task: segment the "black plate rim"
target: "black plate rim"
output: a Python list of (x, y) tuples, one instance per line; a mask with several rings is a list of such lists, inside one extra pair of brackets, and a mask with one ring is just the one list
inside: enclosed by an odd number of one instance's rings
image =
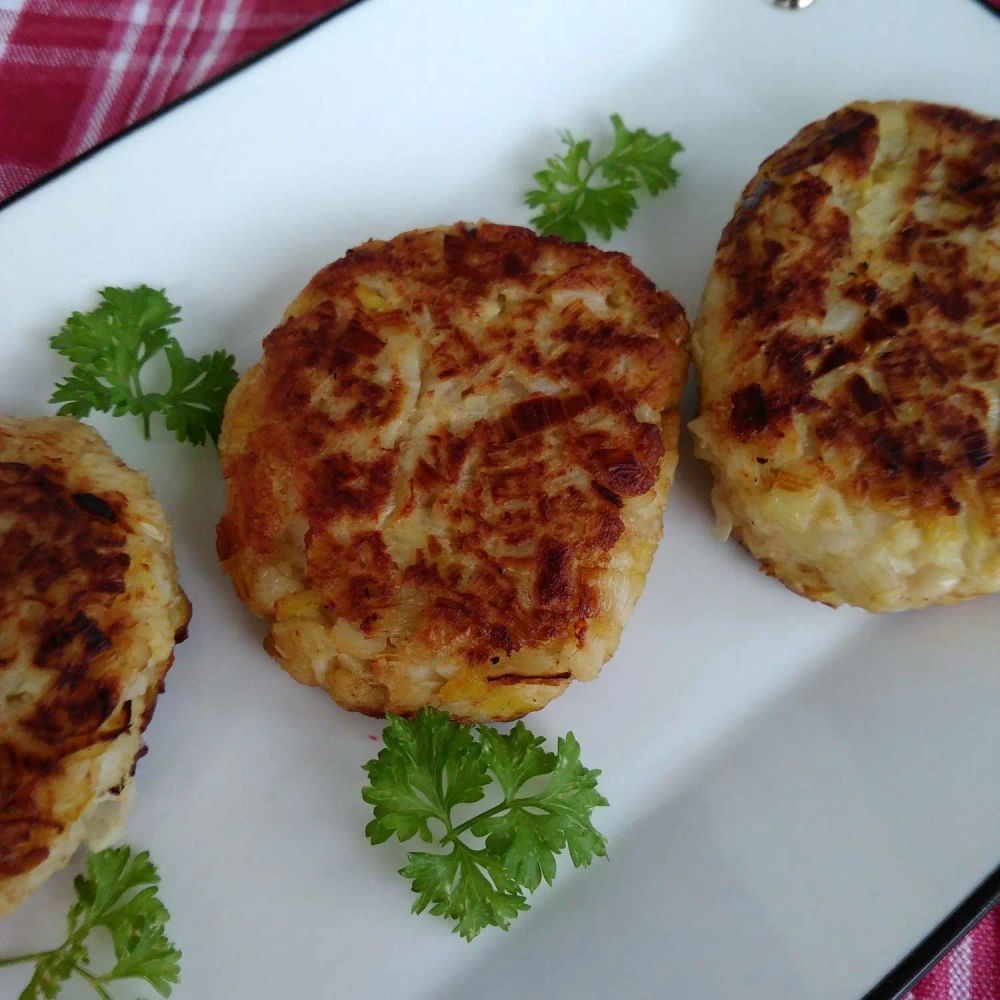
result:
[(914, 987), (933, 966), (942, 958), (1000, 902), (1000, 864), (992, 872), (874, 986), (860, 1000), (898, 1000)]
[[(880, 980), (860, 1000), (899, 1000), (993, 908), (1000, 903), (1000, 865), (990, 874)], [(289, 46), (317, 28), (366, 0), (347, 0), (344, 4), (282, 38), (143, 118), (37, 179), (0, 201), (0, 212), (67, 173), (78, 165), (222, 83), (274, 53)], [(980, 0), (994, 15), (1000, 12), (985, 0)]]

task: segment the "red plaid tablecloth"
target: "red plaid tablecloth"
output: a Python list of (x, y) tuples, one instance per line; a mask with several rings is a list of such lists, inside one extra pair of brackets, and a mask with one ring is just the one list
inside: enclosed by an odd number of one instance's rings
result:
[[(345, 0), (43, 0), (0, 0), (0, 199), (6, 198), (37, 178), (287, 34), (343, 4)], [(914, 1000), (998, 1000), (1000, 996), (1000, 912), (994, 911), (944, 958), (908, 996)], [(999, 9), (1000, 0), (986, 0)]]
[(0, 0), (0, 200), (42, 175), (277, 40), (343, 4), (343, 0), (65, 0)]

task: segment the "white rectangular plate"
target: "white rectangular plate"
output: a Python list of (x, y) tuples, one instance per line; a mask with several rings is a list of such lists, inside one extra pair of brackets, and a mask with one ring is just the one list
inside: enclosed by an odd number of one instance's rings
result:
[[(508, 934), (490, 930), (469, 946), (438, 919), (411, 916), (400, 847), (366, 845), (361, 764), (375, 752), (379, 723), (343, 712), (319, 692), (296, 685), (260, 649), (261, 630), (238, 603), (214, 558), (214, 528), (224, 497), (215, 452), (178, 445), (160, 427), (148, 445), (130, 421), (94, 419), (126, 461), (148, 471), (174, 525), (183, 583), (194, 602), (194, 620), (150, 729), (128, 840), (153, 852), (184, 958), (179, 1000), (273, 1000), (280, 997), (677, 997), (844, 998), (864, 992), (987, 874), (1000, 858), (998, 598), (887, 618), (812, 605), (766, 578), (737, 546), (713, 540), (705, 474), (685, 451), (648, 587), (616, 657), (596, 683), (578, 686), (529, 723), (551, 737), (573, 728), (612, 805), (597, 818), (610, 837), (611, 862), (582, 873), (567, 868)], [(757, 163), (804, 124), (855, 98), (922, 97), (1000, 114), (997, 21), (967, 0), (819, 0), (803, 13), (776, 11), (763, 0), (502, 0), (370, 0), (94, 157), (0, 214), (0, 411), (39, 413), (63, 367), (45, 343), (71, 309), (90, 307), (103, 284), (163, 286), (183, 307), (182, 341), (195, 351), (226, 345), (246, 368), (283, 308), (316, 269), (366, 238), (459, 219), (527, 222), (521, 195), (566, 126), (583, 135), (606, 135), (609, 112), (683, 140), (680, 187), (642, 206), (627, 235), (613, 241), (694, 313), (720, 230)], [(71, 886), (63, 873), (0, 929), (0, 955), (58, 941)], [(26, 977), (18, 969), (0, 974), (0, 996), (13, 996)]]

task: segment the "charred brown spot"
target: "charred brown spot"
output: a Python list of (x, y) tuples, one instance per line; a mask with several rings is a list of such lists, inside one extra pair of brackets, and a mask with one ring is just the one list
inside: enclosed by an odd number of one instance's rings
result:
[(114, 523), (118, 520), (118, 515), (114, 507), (105, 499), (88, 492), (73, 493), (73, 501), (82, 509), (98, 518)]
[(590, 545), (599, 550), (609, 551), (615, 546), (625, 532), (625, 526), (621, 517), (611, 512), (605, 512), (599, 519), (595, 530), (589, 538)]
[(729, 244), (740, 230), (744, 229), (755, 216), (763, 201), (773, 192), (780, 191), (780, 187), (771, 179), (766, 177), (758, 181), (752, 183), (744, 190), (742, 198), (733, 217), (723, 230), (719, 244), (720, 248)]
[(890, 472), (899, 472), (903, 467), (905, 454), (903, 442), (898, 435), (889, 431), (881, 431), (873, 436), (872, 443), (883, 466)]
[(972, 469), (977, 470), (989, 463), (993, 456), (993, 451), (985, 432), (980, 427), (963, 435), (963, 444), (966, 457)]
[(528, 498), (534, 496), (540, 489), (543, 483), (544, 469), (540, 462), (512, 468), (491, 469), (488, 474), (491, 494), (495, 502), (502, 504), (513, 499)]
[(370, 625), (377, 621), (370, 616), (386, 608), (393, 600), (401, 582), (399, 568), (392, 558), (381, 534), (376, 531), (365, 530), (355, 533), (348, 542), (343, 542), (324, 532), (318, 534), (307, 547), (308, 569), (311, 581), (322, 593), (329, 606), (338, 614), (358, 623), (367, 619)]
[(497, 281), (503, 278), (522, 277), (528, 273), (538, 252), (537, 241), (530, 239), (515, 239), (516, 249), (502, 250), (498, 254), (496, 244), (488, 239), (483, 239), (479, 231), (471, 227), (462, 232), (450, 232), (445, 234), (443, 240), (443, 254), (445, 262), (452, 275), (480, 284)]
[(900, 226), (888, 243), (887, 252), (890, 258), (903, 263), (907, 263), (913, 258), (914, 249), (925, 236), (927, 226), (917, 220), (910, 213), (904, 225)]
[(751, 241), (746, 232), (737, 235), (722, 265), (729, 274), (732, 313), (735, 319), (752, 319), (759, 328), (792, 321), (805, 316), (823, 317), (826, 297), (834, 267), (846, 254), (850, 241), (850, 223), (844, 211), (832, 206), (824, 209), (821, 219), (816, 221), (817, 239), (806, 251), (768, 236), (758, 241)]
[(74, 742), (78, 742), (80, 747), (91, 745), (96, 737), (105, 742), (116, 738), (128, 729), (130, 719), (126, 716), (110, 728), (103, 728), (115, 711), (118, 691), (112, 682), (80, 677), (70, 686), (57, 688), (37, 703), (30, 714), (20, 719), (20, 726), (41, 743), (64, 750), (71, 749)]
[(773, 181), (766, 177), (755, 184), (744, 196), (739, 207), (739, 212), (752, 212), (756, 210), (764, 198), (770, 193), (778, 189), (778, 185)]
[(869, 169), (878, 143), (878, 121), (871, 113), (856, 108), (848, 107), (836, 112), (824, 120), (804, 128), (786, 150), (776, 156), (773, 168), (778, 175), (785, 176), (834, 158), (842, 162), (855, 177), (860, 177)]
[(139, 761), (149, 754), (149, 749), (146, 744), (142, 744), (136, 753), (129, 771), (129, 778), (134, 777), (137, 767)]
[(571, 679), (572, 673), (568, 672), (540, 675), (509, 673), (487, 677), (488, 682), (492, 684), (509, 685), (523, 684), (542, 685), (562, 685)]
[(610, 489), (595, 480), (591, 480), (591, 485), (598, 494), (617, 508), (621, 508), (623, 505), (623, 499)]
[(757, 383), (751, 384), (733, 393), (731, 397), (731, 409), (729, 423), (732, 432), (741, 440), (748, 440), (765, 430), (768, 424), (768, 412), (767, 403), (761, 386)]
[(847, 345), (839, 342), (824, 357), (816, 371), (816, 376), (822, 376), (842, 367), (858, 359), (858, 354)]
[(970, 314), (970, 306), (968, 298), (960, 289), (953, 288), (945, 292), (938, 297), (938, 305), (943, 315), (952, 321), (959, 322), (965, 319)]
[(519, 255), (513, 253), (509, 253), (502, 256), (502, 269), (505, 276), (512, 277), (517, 277), (525, 275), (529, 271), (529, 267)]
[[(906, 308), (898, 304), (889, 307), (885, 312), (885, 319), (892, 325), (898, 327), (906, 326), (910, 320)], [(877, 339), (885, 339), (881, 337)]]
[(309, 495), (309, 514), (311, 523), (318, 525), (330, 518), (343, 515), (362, 516), (373, 512), (386, 502), (390, 493), (395, 457), (388, 455), (371, 462), (358, 461), (344, 451), (321, 458), (312, 471)]
[(988, 121), (962, 108), (955, 106), (921, 102), (915, 105), (915, 112), (918, 117), (932, 124), (943, 125), (949, 129), (962, 134), (977, 135), (983, 131), (996, 131), (996, 123)]
[(994, 224), (1000, 212), (1000, 172), (996, 171), (995, 165), (1000, 159), (1000, 139), (992, 141), (992, 148), (982, 148), (978, 156), (966, 160), (954, 158), (947, 160), (948, 182), (952, 195), (969, 209), (968, 222), (985, 230)]
[[(111, 647), (111, 639), (82, 608), (107, 604), (108, 596), (123, 593), (130, 560), (125, 548), (127, 536), (117, 522), (125, 499), (113, 493), (103, 497), (69, 488), (62, 472), (52, 467), (0, 462), (0, 519), (9, 518), (9, 527), (0, 530), (0, 602), (11, 606), (34, 601), (53, 610), (32, 626), (38, 641), (33, 657), (36, 666), (70, 678), (82, 675), (88, 663)], [(70, 614), (58, 609), (67, 605), (80, 609)]]
[(570, 598), (572, 587), (572, 550), (570, 545), (556, 540), (550, 537), (544, 537), (539, 547), (537, 585), (539, 599), (543, 604), (564, 603)]
[[(50, 853), (49, 848), (42, 846), (32, 846), (25, 849), (21, 845), (36, 832), (39, 820), (16, 817), (8, 819), (0, 819), (0, 877), (12, 878), (36, 867), (48, 858)], [(44, 824), (56, 830), (63, 829), (60, 824)]]
[(641, 462), (637, 455), (624, 449), (610, 448), (595, 450), (591, 456), (599, 482), (618, 496), (638, 496), (651, 489), (655, 482), (655, 473)]
[(858, 277), (840, 287), (841, 292), (848, 298), (868, 306), (874, 305), (879, 299), (881, 295), (881, 289), (877, 282), (867, 277)]
[[(111, 641), (90, 617), (83, 612), (78, 612), (74, 618), (65, 626), (51, 628), (44, 633), (35, 656), (35, 661), (38, 665), (46, 668), (54, 665), (60, 669), (66, 669), (68, 659), (74, 659), (76, 667), (87, 662), (111, 646)], [(56, 654), (60, 654), (58, 663), (53, 664)], [(72, 645), (72, 650), (66, 649)]]
[(385, 346), (384, 342), (356, 320), (352, 320), (339, 340), (338, 345), (342, 350), (354, 356), (373, 357), (379, 353)]
[(581, 394), (566, 397), (552, 396), (541, 396), (527, 399), (515, 404), (510, 410), (510, 420), (513, 437), (537, 433), (551, 427), (568, 421), (584, 411), (589, 405), (586, 397)]
[(864, 415), (875, 412), (881, 409), (883, 405), (881, 396), (873, 390), (865, 378), (860, 375), (854, 375), (848, 381), (847, 386), (852, 398), (860, 413)]
[(808, 382), (811, 377), (810, 366), (813, 361), (823, 350), (823, 344), (815, 339), (803, 338), (783, 331), (774, 335), (765, 347), (765, 355), (769, 363), (777, 366), (783, 379), (789, 383), (800, 384)]
[[(885, 323), (874, 317), (869, 315), (864, 320), (861, 325), (859, 332), (861, 339), (868, 344), (878, 343), (889, 339), (895, 335), (895, 331)], [(901, 309), (903, 307), (893, 307)], [(906, 310), (902, 310), (904, 314)]]
[(819, 208), (829, 195), (832, 189), (828, 183), (819, 177), (808, 175), (790, 186), (789, 199), (798, 212), (804, 224), (812, 224)]

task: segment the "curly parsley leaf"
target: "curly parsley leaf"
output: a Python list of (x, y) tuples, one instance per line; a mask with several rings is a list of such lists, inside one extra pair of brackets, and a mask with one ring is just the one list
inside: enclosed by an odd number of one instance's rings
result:
[(615, 229), (625, 229), (637, 206), (635, 192), (644, 189), (653, 197), (676, 184), (680, 175), (673, 165), (673, 157), (684, 148), (668, 131), (657, 136), (643, 128), (628, 130), (619, 114), (610, 116), (615, 134), (612, 149), (602, 158), (591, 160), (591, 140), (576, 140), (568, 130), (559, 134), (566, 148), (564, 153), (547, 159), (546, 168), (534, 174), (537, 187), (526, 194), (527, 206), (541, 210), (530, 220), (541, 234), (559, 236), (570, 242), (585, 241), (588, 229), (595, 231), (605, 239), (610, 239)]
[[(167, 426), (179, 440), (203, 445), (207, 438), (218, 441), (225, 402), (237, 379), (233, 356), (222, 350), (196, 359), (188, 358), (168, 329), (179, 321), (179, 308), (170, 302), (164, 292), (144, 285), (134, 289), (106, 288), (100, 291), (101, 304), (89, 313), (74, 312), (50, 341), (51, 347), (73, 364), (69, 377), (58, 383), (49, 402), (61, 404), (59, 414), (85, 418), (91, 411), (109, 412), (118, 417), (127, 414), (141, 417), (145, 436), (149, 438), (150, 418), (156, 412), (162, 413)], [(161, 351), (166, 356), (171, 380), (165, 392), (145, 392), (141, 379), (142, 368)]]
[[(579, 745), (572, 733), (560, 738), (556, 754), (540, 752), (541, 742), (519, 723), (508, 737), (490, 730), (484, 737), (487, 747), (487, 766), (497, 775), (515, 776), (516, 784), (510, 791), (504, 786), (506, 810), (482, 818), (471, 826), (472, 835), (484, 838), (487, 851), (500, 859), (519, 884), (532, 891), (544, 880), (551, 885), (556, 869), (556, 855), (568, 848), (575, 867), (588, 867), (595, 856), (606, 857), (606, 840), (593, 825), (590, 818), (593, 808), (607, 805), (607, 800), (596, 791), (598, 771), (585, 769), (579, 762)], [(517, 796), (515, 791), (529, 780), (543, 775), (549, 777), (548, 784), (536, 794)]]
[[(77, 976), (88, 983), (101, 1000), (109, 1000), (108, 984), (121, 980), (144, 980), (163, 997), (169, 997), (173, 985), (179, 983), (181, 954), (165, 934), (169, 913), (158, 896), (159, 875), (147, 852), (134, 854), (125, 846), (109, 849), (87, 856), (86, 871), (73, 881), (76, 898), (67, 915), (67, 938), (58, 948), (30, 955), (0, 960), (0, 966), (32, 961), (35, 965), (34, 973), (18, 1000), (55, 1000), (68, 980)], [(99, 973), (92, 968), (86, 941), (97, 928), (103, 928), (110, 936), (116, 962), (107, 972)]]
[(365, 829), (372, 844), (383, 843), (395, 834), (402, 843), (416, 836), (428, 844), (434, 840), (428, 821), (433, 820), (446, 824), (453, 809), (460, 803), (471, 803), (481, 800), (490, 778), (481, 764), (482, 750), (469, 728), (452, 724), (446, 714), (424, 711), (411, 723), (393, 716), (383, 732), (385, 749), (365, 766), (370, 782), (363, 792), (363, 799), (374, 807), (374, 818)]
[(171, 378), (169, 389), (162, 397), (157, 397), (168, 429), (174, 432), (178, 439), (198, 445), (205, 443), (206, 435), (217, 443), (221, 430), (221, 424), (226, 400), (238, 377), (234, 369), (234, 357), (226, 351), (220, 350), (196, 360), (186, 357), (176, 341), (170, 340), (165, 347)]
[(529, 907), (516, 882), (508, 873), (501, 862), (487, 854), (476, 851), (459, 841), (446, 855), (415, 851), (408, 855), (408, 862), (399, 873), (412, 880), (412, 890), (419, 895), (411, 910), (418, 914), (429, 907), (432, 914), (454, 920), (456, 932), (470, 942), (486, 927), (495, 926), (507, 930), (511, 920)]
[[(606, 842), (590, 821), (593, 809), (608, 803), (595, 787), (600, 772), (582, 767), (578, 743), (571, 733), (559, 739), (555, 753), (544, 749), (544, 741), (518, 722), (507, 735), (485, 726), (469, 727), (450, 721), (447, 713), (425, 708), (410, 720), (389, 714), (383, 736), (385, 748), (364, 767), (370, 781), (361, 794), (374, 808), (374, 817), (365, 830), (374, 845), (396, 836), (402, 843), (416, 837), (445, 849), (443, 853), (427, 851), (412, 852), (400, 873), (410, 880), (417, 899), (412, 908), (454, 920), (456, 932), (469, 941), (488, 925), (506, 929), (517, 914), (529, 908), (525, 896), (556, 876), (556, 857), (567, 848), (574, 866), (587, 867), (595, 857), (607, 857)], [(456, 807), (481, 801), (492, 783), (502, 801), (459, 823), (453, 815)]]

